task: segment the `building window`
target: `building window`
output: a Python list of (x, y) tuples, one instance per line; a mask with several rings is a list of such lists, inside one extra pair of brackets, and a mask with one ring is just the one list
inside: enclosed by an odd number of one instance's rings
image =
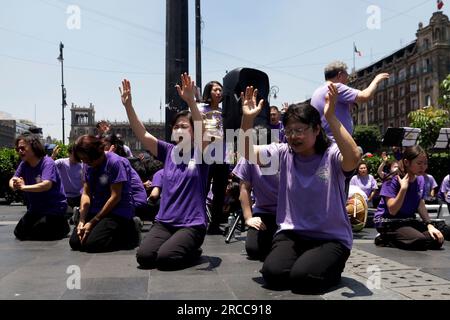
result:
[(391, 104), (391, 106), (389, 106), (389, 116), (390, 118), (394, 117), (394, 108)]
[(394, 100), (394, 91), (393, 90), (389, 90), (388, 96), (389, 94), (389, 100), (391, 100), (389, 101)]
[(411, 83), (410, 86), (410, 92), (414, 93), (417, 92), (417, 83), (413, 82), (415, 83)]
[(401, 114), (405, 114), (406, 112), (405, 103), (400, 103), (400, 108)]
[(380, 107), (378, 111), (378, 118), (379, 120), (383, 120), (384, 118), (384, 108), (382, 107)]
[(431, 62), (429, 58), (423, 60), (423, 71), (424, 73), (431, 72)]
[(429, 95), (425, 96), (425, 106), (431, 106), (431, 97), (432, 96)]
[(432, 87), (431, 80), (430, 78), (426, 78), (425, 81), (425, 88), (428, 89)]
[(410, 76), (414, 76), (416, 73), (416, 65), (415, 63), (411, 65), (410, 68)]
[(383, 102), (383, 98), (384, 96), (382, 93), (378, 95), (378, 99), (377, 103), (380, 104), (384, 103)]
[(418, 104), (416, 99), (412, 99), (411, 102), (412, 110), (417, 110), (418, 108)]
[(405, 69), (401, 69), (399, 72), (398, 79), (399, 77), (399, 81), (404, 81), (406, 78), (406, 71)]
[(399, 90), (399, 96), (402, 97), (405, 95), (405, 87), (403, 86), (401, 86)]
[(369, 114), (369, 123), (373, 123), (374, 121), (374, 115), (373, 111), (370, 111)]

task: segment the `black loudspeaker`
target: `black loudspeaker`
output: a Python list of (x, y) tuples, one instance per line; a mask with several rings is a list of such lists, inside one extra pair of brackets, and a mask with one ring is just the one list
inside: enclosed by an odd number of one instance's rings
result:
[(270, 89), (269, 83), (269, 79), (266, 73), (255, 69), (245, 68), (238, 68), (227, 73), (223, 80), (223, 100), (222, 104), (223, 118), (223, 123), (224, 129), (239, 129), (241, 125), (242, 109), (240, 97), (241, 92), (245, 92), (246, 86), (252, 86), (258, 90), (257, 103), (262, 99), (265, 101), (263, 109), (256, 119), (254, 125), (262, 125), (268, 128), (270, 121), (270, 107), (268, 103), (268, 97)]

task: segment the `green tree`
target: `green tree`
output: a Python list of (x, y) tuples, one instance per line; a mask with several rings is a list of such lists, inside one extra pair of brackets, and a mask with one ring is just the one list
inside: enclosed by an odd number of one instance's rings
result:
[(445, 110), (433, 107), (426, 107), (409, 113), (408, 117), (410, 120), (412, 128), (413, 127), (422, 129), (419, 140), (419, 144), (424, 148), (428, 150), (433, 147), (439, 134), (440, 129), (446, 126), (449, 120), (448, 116), (449, 112)]
[(439, 100), (439, 103), (442, 107), (448, 109), (446, 110), (450, 110), (450, 74), (449, 74), (446, 79), (444, 79), (440, 86), (441, 96)]
[(362, 147), (364, 153), (370, 152), (375, 153), (379, 150), (381, 143), (382, 138), (378, 126), (370, 126), (360, 125), (355, 127), (353, 135), (355, 141), (358, 145)]

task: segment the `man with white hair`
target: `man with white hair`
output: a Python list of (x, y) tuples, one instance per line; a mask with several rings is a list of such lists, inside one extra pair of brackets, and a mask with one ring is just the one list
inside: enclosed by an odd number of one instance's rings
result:
[(369, 86), (365, 89), (361, 91), (347, 86), (349, 75), (347, 71), (348, 67), (344, 62), (336, 61), (328, 65), (325, 69), (325, 77), (326, 83), (317, 89), (314, 93), (311, 99), (311, 105), (319, 111), (322, 121), (322, 125), (328, 137), (334, 140), (333, 136), (324, 115), (325, 98), (328, 91), (328, 85), (332, 83), (336, 84), (339, 94), (338, 100), (336, 106), (336, 115), (347, 131), (351, 134), (353, 133), (353, 123), (351, 115), (351, 105), (356, 104), (360, 105), (360, 104), (368, 102), (373, 96), (377, 88), (378, 84), (389, 77), (389, 73), (382, 73), (378, 74)]

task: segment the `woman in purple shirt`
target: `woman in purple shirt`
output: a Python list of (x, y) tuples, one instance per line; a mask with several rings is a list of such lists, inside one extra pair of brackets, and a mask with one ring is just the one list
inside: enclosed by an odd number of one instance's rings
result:
[(70, 229), (65, 214), (67, 207), (66, 197), (59, 173), (53, 160), (45, 154), (44, 148), (37, 136), (30, 134), (25, 134), (20, 136), (16, 139), (15, 146), (21, 160), (22, 160), (13, 177), (9, 182), (9, 186), (14, 190), (20, 190), (24, 192), (27, 202), (27, 212), (21, 219), (13, 232), (18, 240), (58, 240), (63, 238), (69, 233)]
[(77, 139), (74, 148), (74, 156), (85, 164), (84, 186), (80, 206), (80, 219), (73, 232), (69, 243), (72, 249), (94, 253), (121, 250), (129, 250), (135, 248), (139, 242), (139, 234), (133, 219), (134, 215), (131, 181), (130, 166), (128, 160), (121, 157), (112, 152), (105, 153), (102, 140), (93, 136), (84, 135)]
[[(383, 184), (380, 194), (382, 198), (374, 217), (375, 226), (380, 234), (375, 238), (375, 244), (381, 246), (392, 246), (408, 250), (415, 250), (438, 249), (442, 246), (444, 239), (443, 234), (432, 224), (425, 205), (424, 199), (425, 195), (424, 188), (425, 188), (424, 175), (428, 165), (427, 153), (419, 146), (405, 148), (401, 162), (404, 172), (388, 181)], [(417, 210), (422, 220), (422, 221), (415, 220)]]
[[(345, 206), (347, 198), (345, 190), (345, 180), (356, 167), (360, 159), (360, 154), (354, 140), (336, 116), (335, 109), (338, 93), (335, 85), (329, 84), (324, 111), (324, 115), (334, 136), (336, 143), (330, 143), (321, 126), (320, 113), (309, 104), (290, 105), (284, 118), (285, 132), (289, 144), (273, 144), (269, 146), (253, 146), (252, 137), (244, 140), (250, 148), (249, 152), (243, 152), (249, 161), (263, 165), (270, 161), (271, 166), (279, 162), (280, 179), (276, 217), (278, 228), (272, 244), (272, 248), (263, 265), (262, 272), (264, 279), (269, 287), (280, 288), (288, 288), (300, 292), (322, 291), (339, 282), (352, 247), (352, 232)], [(243, 113), (242, 128), (244, 132), (253, 127), (253, 122), (263, 106), (263, 101), (256, 105), (256, 93), (251, 86), (241, 97), (243, 104)]]
[(358, 186), (359, 187), (366, 193), (367, 197), (367, 202), (372, 201), (373, 198), (377, 189), (378, 189), (377, 183), (373, 176), (368, 173), (368, 168), (366, 163), (362, 162), (358, 165), (358, 168), (357, 175), (353, 176), (351, 180), (350, 181), (350, 185)]
[(129, 121), (135, 135), (141, 142), (144, 148), (164, 163), (164, 174), (162, 180), (163, 186), (159, 211), (149, 232), (142, 242), (137, 252), (137, 261), (141, 268), (149, 269), (155, 268), (167, 270), (180, 269), (192, 263), (201, 253), (201, 246), (205, 238), (207, 222), (206, 213), (206, 187), (208, 176), (208, 167), (201, 159), (203, 149), (208, 145), (206, 141), (200, 146), (194, 146), (194, 120), (203, 128), (202, 119), (195, 100), (195, 85), (189, 75), (185, 74), (181, 76), (182, 83), (181, 87), (177, 85), (177, 89), (180, 96), (188, 105), (192, 113), (185, 111), (178, 112), (173, 121), (172, 138), (178, 141), (176, 145), (169, 144), (156, 138), (147, 131), (137, 116), (132, 105), (130, 81), (126, 80), (122, 82), (121, 94), (122, 102), (125, 107)]

